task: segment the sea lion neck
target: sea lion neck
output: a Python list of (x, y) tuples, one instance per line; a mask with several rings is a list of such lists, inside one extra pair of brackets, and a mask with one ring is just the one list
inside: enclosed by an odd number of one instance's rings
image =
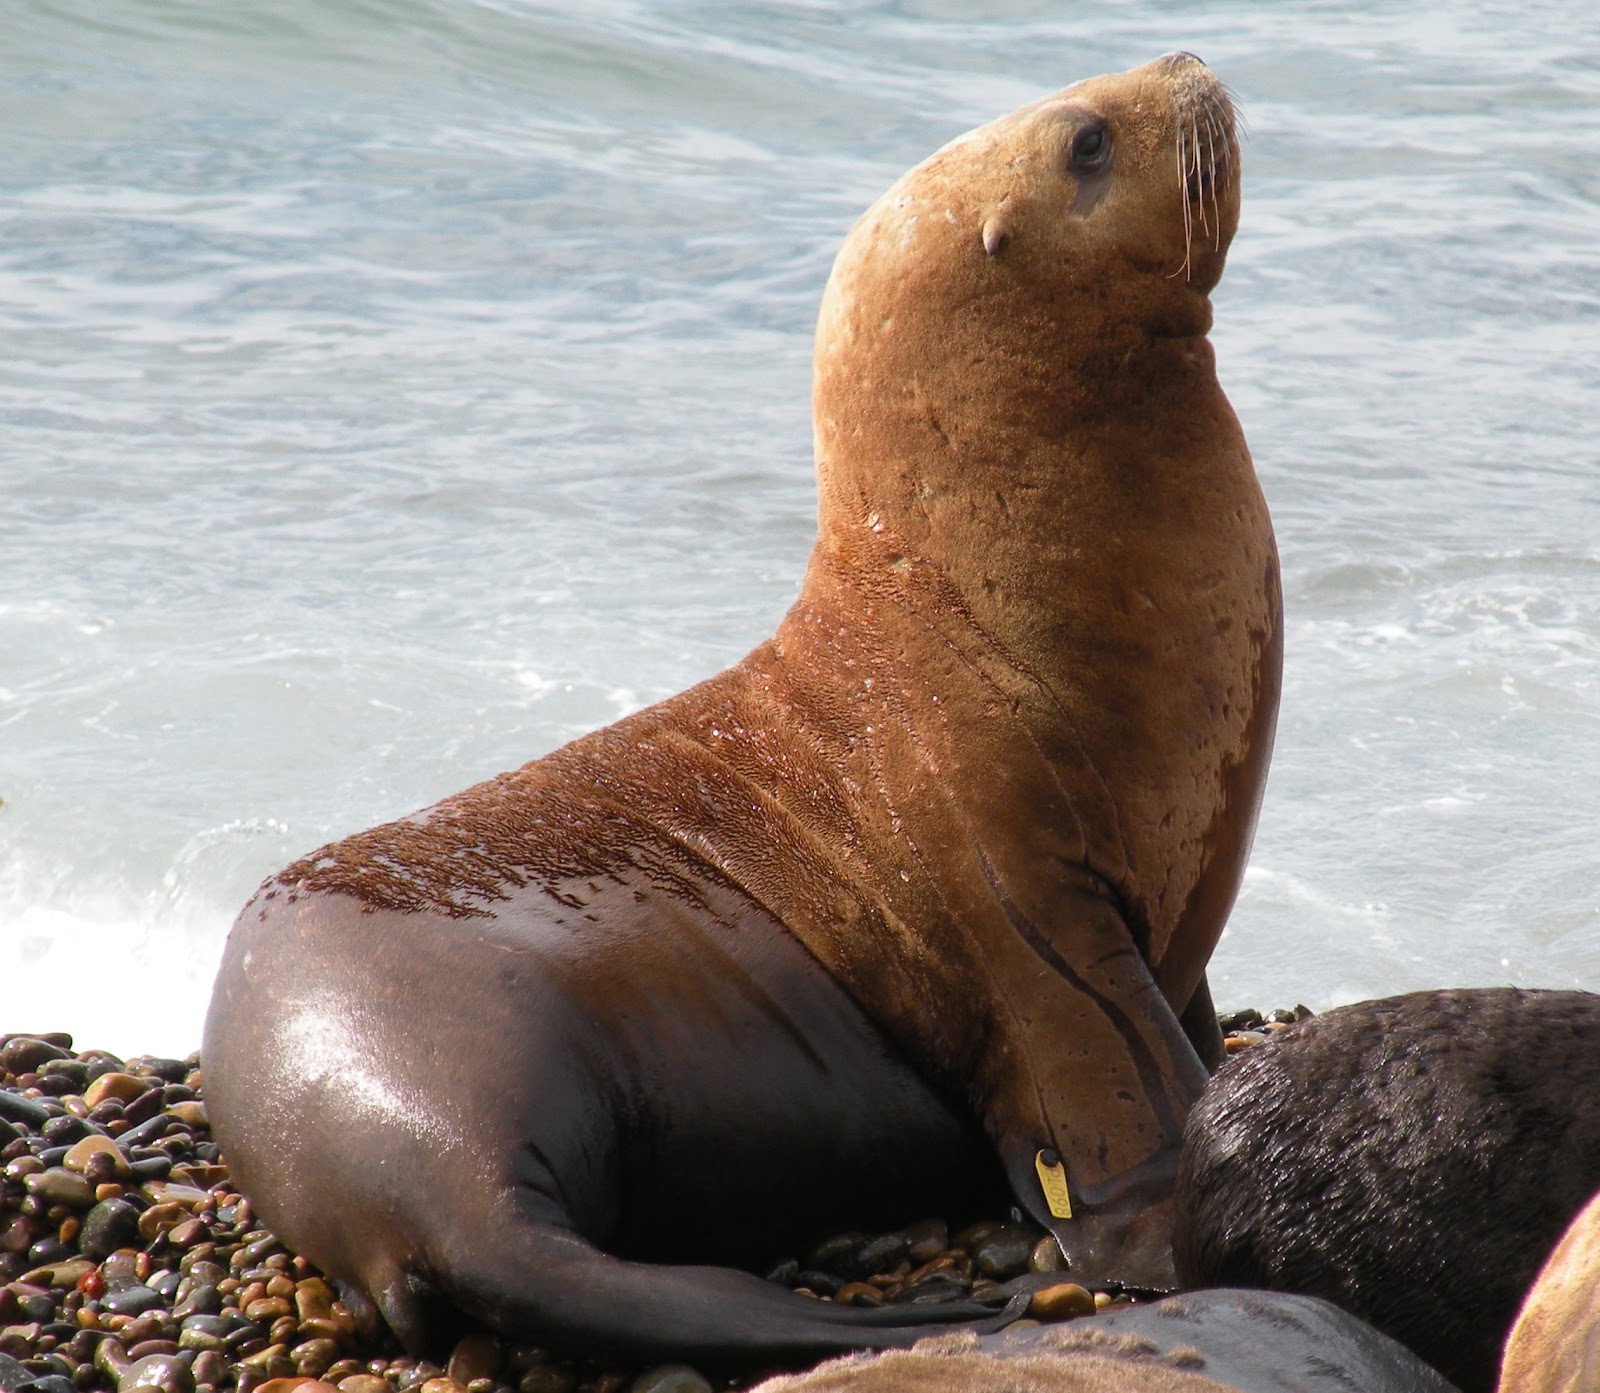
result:
[[(817, 558), (856, 573), (909, 558), (940, 571), (992, 633), (1041, 655), (1080, 651), (1058, 643), (1072, 597), (1105, 587), (1109, 568), (1131, 550), (1145, 556), (1165, 546), (1184, 551), (1207, 497), (1248, 480), (1249, 462), (1237, 424), (1216, 381), (1205, 296), (1162, 286), (1152, 294), (1194, 333), (1165, 336), (1103, 314), (1093, 294), (1068, 293), (1052, 303), (1019, 287), (996, 293), (1001, 305), (974, 308), (965, 318), (917, 319), (913, 286), (900, 283), (899, 303), (869, 325), (860, 314), (846, 332), (824, 312), (814, 387), (814, 428), (819, 498)], [(1233, 442), (1229, 479), (1220, 482), (1193, 464), (1218, 438)], [(990, 333), (990, 314), (1007, 332)]]

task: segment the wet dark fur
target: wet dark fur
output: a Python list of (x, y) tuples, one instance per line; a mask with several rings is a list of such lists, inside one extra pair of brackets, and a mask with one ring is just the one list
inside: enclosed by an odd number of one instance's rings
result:
[(1179, 1177), (1178, 1270), (1184, 1285), (1257, 1286), (1321, 1296), (1364, 1318), (1412, 1348), (1470, 1393), (1494, 1389), (1501, 1347), (1524, 1294), (1562, 1232), (1600, 1183), (1600, 996), (1582, 992), (1489, 989), (1425, 992), (1341, 1008), (1284, 1032), (1277, 1042), (1248, 1051), (1219, 1072), (1188, 1121)]

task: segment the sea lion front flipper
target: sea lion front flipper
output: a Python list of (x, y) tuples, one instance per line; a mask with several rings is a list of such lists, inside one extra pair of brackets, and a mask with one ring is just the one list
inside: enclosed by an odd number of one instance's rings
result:
[(1206, 976), (1203, 973), (1188, 1003), (1179, 1014), (1179, 1021), (1199, 1057), (1209, 1072), (1215, 1072), (1227, 1056), (1220, 1027)]
[(1169, 1149), (1157, 1153), (1143, 1163), (1086, 1192), (1073, 1189), (1071, 1216), (1055, 1213), (1038, 1179), (1039, 1153), (1051, 1154), (1051, 1148), (1033, 1148), (1024, 1136), (1007, 1138), (999, 1148), (1008, 1180), (1031, 1217), (1054, 1236), (1068, 1264), (1064, 1275), (1083, 1282), (1114, 1281), (1124, 1286), (1149, 1291), (1172, 1291), (1178, 1287), (1173, 1258), (1174, 1186), (1178, 1153)]

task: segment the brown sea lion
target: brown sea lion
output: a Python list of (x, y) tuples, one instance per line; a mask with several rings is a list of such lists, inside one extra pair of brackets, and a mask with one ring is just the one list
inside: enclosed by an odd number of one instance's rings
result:
[(1244, 441), (1214, 374), (1210, 301), (1238, 215), (1238, 153), (1228, 96), (1200, 61), (1182, 54), (1070, 88), (956, 140), (898, 182), (854, 227), (821, 303), (813, 379), (820, 529), (798, 599), (772, 640), (706, 683), (414, 815), (322, 848), (269, 881), (239, 916), (225, 952), (204, 1040), (210, 1114), (238, 1181), (281, 1236), (360, 1292), (416, 1347), (454, 1310), (531, 1339), (628, 1355), (800, 1354), (911, 1341), (923, 1321), (978, 1315), (980, 1308), (863, 1310), (820, 1304), (722, 1266), (856, 1208), (923, 1209), (982, 1174), (980, 1127), (1022, 1206), (1052, 1227), (1081, 1278), (1170, 1283), (1170, 1194), (1181, 1127), (1219, 1041), (1202, 973), (1240, 880), (1268, 761), (1280, 678), (1279, 591), (1273, 535)]
[(835, 1359), (808, 1373), (771, 1379), (756, 1386), (752, 1393), (1456, 1393), (1449, 1383), (1399, 1344), (1325, 1301), (1280, 1293), (1214, 1289), (1172, 1297), (1155, 1304), (1114, 1309), (1094, 1317), (982, 1337), (966, 1331), (925, 1339), (910, 1349)]
[(1185, 1284), (1264, 1287), (1325, 1297), (1401, 1341), (1470, 1393), (1494, 1389), (1503, 1344), (1524, 1294), (1566, 1226), (1600, 1184), (1600, 996), (1574, 991), (1528, 991), (1509, 988), (1423, 992), (1331, 1010), (1237, 1056), (1218, 1073), (1190, 1117), (1180, 1170), (1176, 1243), (1179, 1274)]
[(1525, 1299), (1504, 1349), (1499, 1393), (1562, 1393), (1600, 1389), (1600, 1195), (1596, 1195), (1572, 1222)]

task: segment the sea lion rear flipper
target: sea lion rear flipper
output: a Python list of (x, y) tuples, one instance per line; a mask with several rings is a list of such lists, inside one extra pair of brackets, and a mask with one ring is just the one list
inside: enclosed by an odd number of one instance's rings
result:
[(490, 1252), (461, 1253), (443, 1266), (451, 1274), (448, 1295), (467, 1311), (500, 1330), (575, 1350), (603, 1349), (620, 1358), (744, 1359), (749, 1357), (812, 1358), (849, 1349), (906, 1347), (928, 1333), (930, 1326), (964, 1325), (982, 1335), (1003, 1328), (1026, 1310), (1026, 1299), (1011, 1295), (1002, 1309), (973, 1302), (862, 1308), (809, 1298), (747, 1273), (720, 1267), (656, 1265), (623, 1260), (604, 1253), (571, 1232), (526, 1224), (509, 1235), (513, 1241)]

